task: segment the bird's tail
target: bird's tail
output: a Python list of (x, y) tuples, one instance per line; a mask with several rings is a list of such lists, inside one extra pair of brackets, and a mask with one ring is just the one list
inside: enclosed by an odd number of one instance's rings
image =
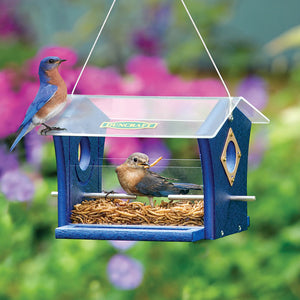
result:
[(18, 131), (18, 135), (15, 140), (10, 149), (11, 152), (14, 148), (15, 148), (18, 143), (26, 133), (30, 131), (34, 126), (32, 128), (31, 125), (32, 123), (30, 122), (24, 125), (21, 125)]
[(193, 190), (202, 190), (203, 188), (203, 186), (201, 185), (199, 185), (191, 183), (173, 183), (174, 187), (182, 189)]

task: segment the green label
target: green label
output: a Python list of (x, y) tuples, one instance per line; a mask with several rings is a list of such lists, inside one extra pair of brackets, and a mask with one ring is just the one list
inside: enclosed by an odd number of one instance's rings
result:
[(99, 126), (102, 128), (123, 129), (153, 129), (157, 127), (158, 123), (141, 122), (135, 121), (117, 121), (115, 122), (104, 122)]

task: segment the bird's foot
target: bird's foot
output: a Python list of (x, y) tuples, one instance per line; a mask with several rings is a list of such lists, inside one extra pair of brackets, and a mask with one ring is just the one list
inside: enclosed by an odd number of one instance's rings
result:
[(153, 201), (153, 197), (147, 197), (149, 198), (149, 202), (152, 208), (155, 207), (156, 202), (155, 204)]
[(107, 198), (110, 194), (114, 194), (115, 192), (112, 190), (108, 192), (107, 191), (103, 191), (103, 193), (106, 193), (105, 198), (106, 201), (107, 199)]
[(42, 134), (40, 135), (45, 135), (50, 131), (55, 130), (59, 131), (66, 130), (65, 128), (55, 127), (51, 127), (44, 123), (41, 124), (45, 126), (44, 130), (43, 128), (40, 133)]

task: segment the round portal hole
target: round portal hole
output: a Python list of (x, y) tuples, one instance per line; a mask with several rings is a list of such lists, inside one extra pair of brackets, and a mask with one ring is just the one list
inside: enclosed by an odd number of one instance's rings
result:
[(80, 169), (84, 171), (88, 168), (90, 161), (90, 142), (88, 138), (87, 137), (83, 137), (80, 141), (78, 148), (78, 160)]
[(226, 153), (226, 162), (227, 168), (229, 173), (232, 173), (234, 171), (236, 164), (236, 151), (235, 144), (231, 141), (230, 141), (227, 146)]

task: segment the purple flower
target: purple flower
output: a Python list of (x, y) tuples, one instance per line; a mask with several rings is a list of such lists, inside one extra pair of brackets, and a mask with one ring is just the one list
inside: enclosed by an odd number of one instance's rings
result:
[(135, 47), (136, 47), (144, 53), (150, 55), (155, 55), (159, 52), (160, 48), (159, 42), (157, 38), (153, 32), (145, 30), (139, 30), (134, 33), (133, 38), (133, 43)]
[(110, 260), (108, 264), (107, 269), (108, 277), (111, 283), (117, 288), (123, 290), (131, 290), (137, 288), (141, 283), (143, 279), (143, 268), (140, 262), (125, 255), (121, 254), (115, 254)]
[(249, 164), (249, 169), (256, 169), (260, 164), (263, 158), (264, 154), (269, 147), (269, 140), (268, 133), (265, 129), (261, 129), (260, 131), (256, 133), (254, 137), (252, 142), (250, 143), (249, 150), (248, 162)]
[(151, 55), (158, 55), (161, 51), (163, 47), (163, 42), (165, 39), (166, 32), (170, 25), (171, 17), (171, 7), (169, 3), (165, 4), (157, 4), (151, 7), (147, 8), (144, 14), (144, 21), (145, 27), (133, 33), (132, 38), (133, 45), (138, 49), (144, 54)]
[(23, 31), (23, 30), (19, 20), (20, 20), (20, 16), (16, 16), (16, 5), (17, 7), (19, 1), (17, 0), (2, 0), (0, 4), (0, 36), (5, 37), (10, 37), (17, 34), (18, 35), (24, 32)]
[(116, 240), (110, 240), (109, 243), (115, 248), (119, 250), (124, 251), (129, 249), (134, 245), (136, 244), (136, 241)]
[(0, 169), (0, 178), (6, 172), (10, 170), (14, 170), (18, 168), (19, 167), (19, 163), (17, 159), (17, 157), (15, 153), (9, 153), (4, 146), (0, 146), (0, 162), (1, 160)]
[(0, 90), (1, 98), (0, 121), (0, 138), (3, 138), (16, 131), (18, 127), (16, 123), (18, 116), (13, 114), (17, 107), (18, 100), (16, 96), (13, 91), (13, 87), (11, 78), (11, 74), (10, 70), (4, 70), (0, 72)]
[(1, 176), (0, 181), (0, 188), (2, 192), (6, 197), (9, 200), (15, 200), (23, 202), (28, 201), (32, 199), (34, 195), (35, 189), (34, 185), (30, 178), (24, 173), (18, 169), (14, 169), (6, 172)]
[(149, 162), (150, 164), (160, 157), (164, 157), (163, 158), (155, 167), (155, 172), (161, 173), (169, 164), (169, 160), (171, 157), (171, 153), (170, 151), (163, 141), (164, 140), (152, 138), (142, 139), (142, 152), (148, 155), (149, 157)]
[(258, 109), (260, 110), (264, 109), (267, 103), (269, 98), (267, 90), (267, 86), (265, 80), (262, 78), (258, 76), (254, 75), (250, 75), (241, 81), (237, 89), (237, 95), (243, 97), (252, 104)]
[(40, 137), (37, 133), (36, 131), (30, 131), (25, 137), (26, 158), (28, 163), (29, 163), (37, 170), (39, 170), (43, 156), (43, 150), (42, 146), (45, 140)]

